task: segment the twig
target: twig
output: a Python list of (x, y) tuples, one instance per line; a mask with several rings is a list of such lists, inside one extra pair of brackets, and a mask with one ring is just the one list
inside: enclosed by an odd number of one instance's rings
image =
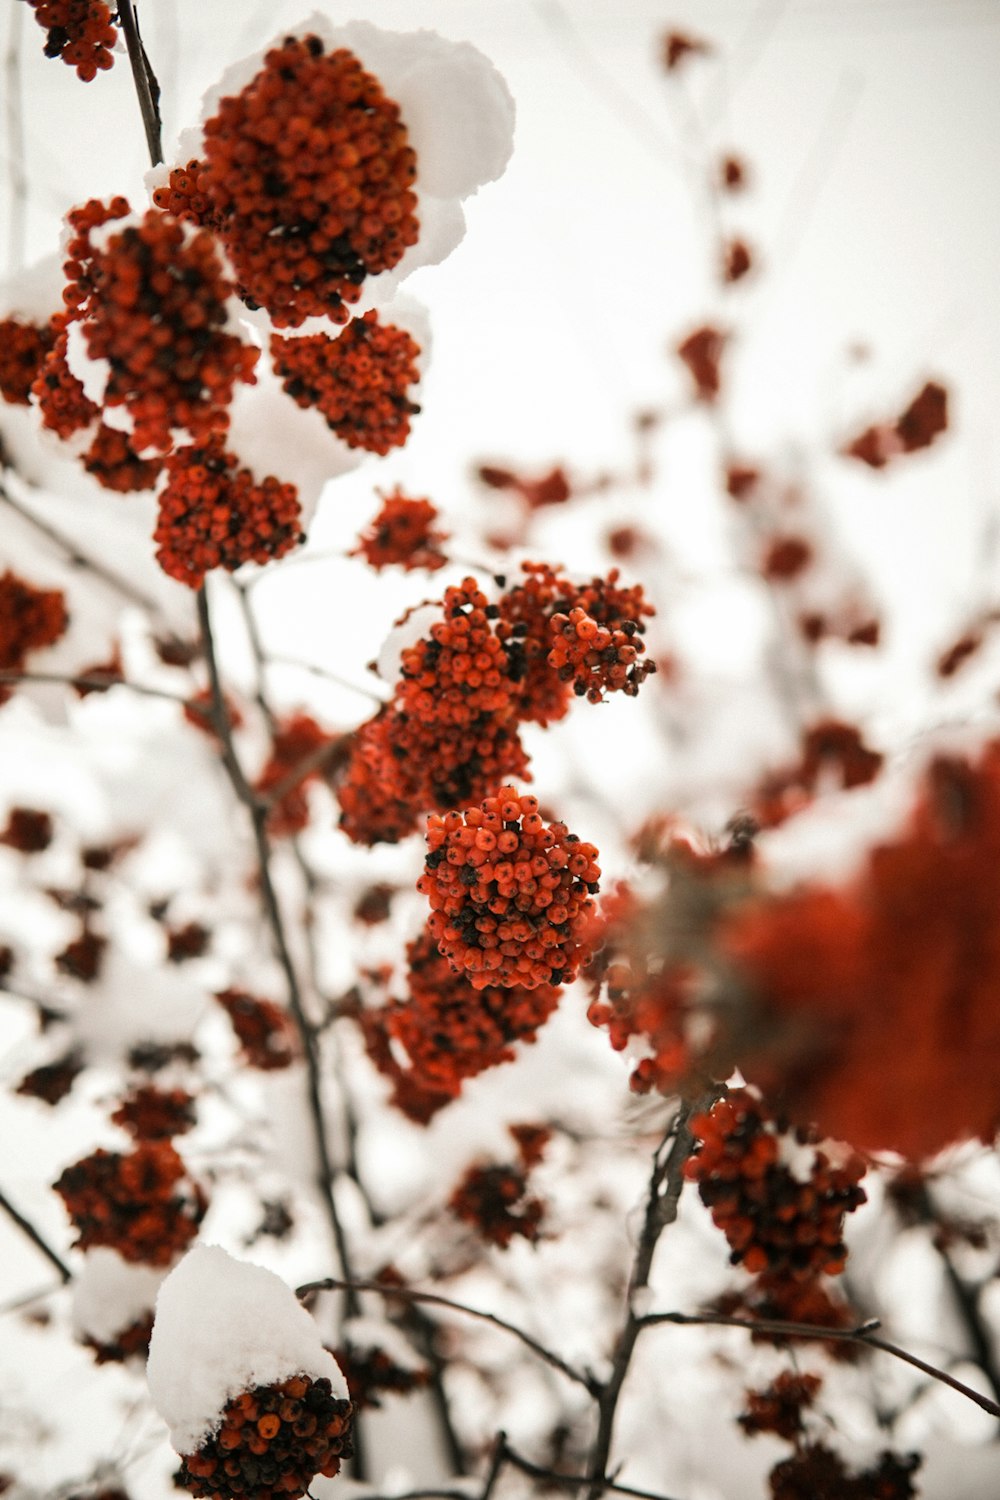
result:
[(60, 550), (71, 566), (85, 570), (94, 575), (126, 599), (148, 611), (155, 617), (162, 618), (163, 611), (157, 602), (97, 559), (81, 551), (77, 544), (48, 522), (42, 519), (20, 501), (15, 499), (0, 481), (0, 500)]
[(670, 1131), (655, 1155), (647, 1197), (644, 1221), (629, 1280), (627, 1314), (613, 1351), (611, 1374), (598, 1390), (598, 1426), (587, 1467), (588, 1500), (594, 1500), (609, 1487), (607, 1472), (617, 1408), (636, 1342), (643, 1326), (643, 1320), (634, 1310), (634, 1294), (648, 1286), (653, 1260), (661, 1233), (676, 1217), (683, 1181), (683, 1168), (695, 1145), (688, 1121), (705, 1102), (695, 1104), (681, 1101)]
[(296, 1025), (306, 1063), (309, 1105), (319, 1165), (319, 1186), (341, 1265), (347, 1278), (351, 1276), (351, 1260), (334, 1193), (334, 1169), (330, 1154), (325, 1110), (322, 1102), (320, 1064), (315, 1031), (306, 1013), (296, 970), (290, 951), (283, 918), (272, 876), (272, 852), (267, 830), (267, 810), (248, 783), (235, 750), (230, 720), (225, 704), (215, 648), (208, 597), (204, 586), (197, 594), (198, 616), (211, 693), (211, 717), (220, 741), (222, 760), (237, 798), (244, 804), (250, 818), (257, 855), (262, 898), (277, 955), (286, 979), (289, 1008)]
[(667, 1312), (648, 1314), (639, 1320), (642, 1327), (647, 1328), (666, 1323), (688, 1326), (711, 1325), (735, 1327), (777, 1338), (799, 1338), (823, 1341), (848, 1342), (882, 1351), (910, 1365), (969, 1399), (992, 1416), (1000, 1418), (1000, 1404), (983, 1395), (946, 1372), (893, 1343), (878, 1336), (876, 1331), (881, 1325), (874, 1319), (850, 1329), (827, 1328), (817, 1325), (771, 1319), (750, 1319), (724, 1314)]
[[(504, 1443), (503, 1454), (506, 1461), (527, 1475), (548, 1484), (566, 1488), (580, 1488), (590, 1483), (589, 1477), (582, 1475), (576, 1476), (563, 1474), (537, 1465), (526, 1459)], [(619, 1484), (610, 1480), (605, 1480), (602, 1486), (603, 1490), (634, 1497), (638, 1500), (668, 1500), (670, 1498), (659, 1493)]]
[(363, 695), (380, 706), (388, 700), (388, 694), (381, 693), (372, 688), (351, 681), (322, 666), (295, 658), (276, 653), (268, 654), (266, 665), (270, 667), (281, 666), (298, 669), (309, 674), (322, 678), (346, 690)]
[(34, 671), (18, 671), (3, 669), (0, 673), (0, 683), (39, 683), (102, 691), (115, 687), (122, 687), (139, 695), (186, 705), (189, 700), (182, 695), (165, 690), (152, 688), (106, 673), (91, 673), (76, 675)]
[(41, 1233), (11, 1202), (4, 1192), (0, 1189), (0, 1207), (12, 1221), (46, 1258), (58, 1272), (63, 1282), (68, 1284), (72, 1279), (73, 1274), (67, 1264)]
[(301, 1298), (314, 1291), (350, 1289), (377, 1292), (386, 1297), (441, 1307), (490, 1324), (512, 1335), (541, 1359), (573, 1382), (583, 1386), (592, 1395), (596, 1396), (601, 1388), (593, 1376), (572, 1366), (520, 1327), (490, 1312), (472, 1307), (441, 1295), (374, 1280), (354, 1280), (347, 1282), (334, 1278), (327, 1278), (308, 1283), (297, 1288), (296, 1295)]
[(163, 160), (161, 133), (162, 129), (159, 107), (160, 89), (143, 44), (132, 0), (118, 0), (118, 16), (125, 39), (152, 166), (158, 166)]

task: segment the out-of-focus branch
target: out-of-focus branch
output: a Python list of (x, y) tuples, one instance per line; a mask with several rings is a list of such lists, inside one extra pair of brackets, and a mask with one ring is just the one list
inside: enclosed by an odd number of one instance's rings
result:
[(707, 1313), (687, 1314), (681, 1312), (650, 1313), (639, 1320), (642, 1329), (668, 1323), (684, 1326), (712, 1325), (742, 1328), (752, 1333), (773, 1337), (845, 1342), (880, 1350), (910, 1365), (961, 1394), (992, 1416), (1000, 1419), (1000, 1404), (953, 1377), (946, 1371), (877, 1335), (880, 1324), (877, 1318), (847, 1330), (772, 1319), (750, 1319), (729, 1315)]
[(49, 522), (42, 519), (20, 501), (14, 498), (0, 480), (0, 500), (34, 529), (55, 545), (71, 565), (92, 574), (125, 599), (151, 613), (154, 618), (161, 618), (163, 612), (155, 600), (96, 558), (82, 551), (77, 544)]
[(48, 1242), (36, 1226), (17, 1209), (2, 1190), (0, 1190), (0, 1208), (31, 1242), (59, 1273), (63, 1283), (71, 1282), (73, 1273), (59, 1254)]
[(115, 687), (122, 687), (139, 695), (185, 705), (189, 700), (183, 695), (143, 685), (105, 673), (95, 672), (76, 675), (34, 671), (18, 671), (3, 669), (0, 673), (0, 683), (35, 683), (57, 685), (94, 691), (102, 691)]
[[(509, 1447), (504, 1436), (501, 1432), (498, 1438), (497, 1450), (504, 1461), (528, 1476), (537, 1479), (546, 1486), (578, 1489), (591, 1483), (588, 1476), (563, 1474), (533, 1463)], [(602, 1485), (602, 1490), (633, 1497), (637, 1500), (670, 1500), (667, 1496), (659, 1493), (620, 1484), (607, 1478)]]

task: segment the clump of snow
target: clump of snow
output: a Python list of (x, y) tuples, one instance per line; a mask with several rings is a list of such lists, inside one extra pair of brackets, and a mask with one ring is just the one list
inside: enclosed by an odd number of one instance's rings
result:
[(125, 1331), (152, 1311), (164, 1274), (163, 1270), (143, 1265), (126, 1263), (113, 1249), (99, 1247), (86, 1252), (82, 1270), (74, 1283), (72, 1306), (72, 1325), (77, 1338), (89, 1338), (100, 1344), (111, 1344)]
[(394, 625), (385, 639), (377, 655), (376, 664), (378, 673), (386, 682), (394, 684), (399, 676), (403, 652), (429, 636), (432, 625), (441, 617), (441, 603), (427, 603), (412, 608)]
[(183, 975), (166, 969), (137, 963), (113, 946), (108, 953), (99, 981), (87, 987), (76, 1018), (78, 1037), (91, 1061), (116, 1061), (135, 1044), (145, 1042), (170, 1043), (189, 1039), (207, 1006), (207, 997), (201, 987)]
[(344, 1321), (341, 1334), (342, 1342), (361, 1350), (380, 1348), (400, 1368), (407, 1371), (419, 1372), (425, 1368), (425, 1362), (398, 1328), (384, 1319), (366, 1315), (349, 1318)]
[(268, 1270), (236, 1259), (220, 1247), (202, 1245), (190, 1251), (164, 1281), (158, 1294), (147, 1371), (150, 1393), (156, 1409), (169, 1426), (174, 1448), (183, 1455), (195, 1451), (218, 1426), (225, 1404), (236, 1395), (257, 1385), (269, 1385), (299, 1375), (330, 1379), (335, 1397), (348, 1398), (347, 1384), (331, 1355), (324, 1349), (317, 1327), (285, 1282)]

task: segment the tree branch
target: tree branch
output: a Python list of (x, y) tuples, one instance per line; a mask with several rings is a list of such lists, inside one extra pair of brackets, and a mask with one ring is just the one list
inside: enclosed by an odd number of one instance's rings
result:
[(0, 1189), (0, 1208), (45, 1257), (58, 1272), (63, 1282), (68, 1284), (72, 1279), (73, 1274), (68, 1265), (34, 1225), (13, 1205), (4, 1192)]
[(490, 1312), (472, 1307), (441, 1295), (374, 1280), (354, 1280), (347, 1282), (332, 1277), (308, 1283), (296, 1288), (296, 1295), (301, 1298), (315, 1291), (349, 1289), (377, 1292), (388, 1298), (398, 1298), (406, 1301), (441, 1307), (487, 1323), (512, 1335), (541, 1359), (573, 1382), (583, 1386), (592, 1395), (598, 1395), (600, 1386), (591, 1375), (575, 1368), (520, 1327)]
[(118, 0), (118, 16), (125, 39), (151, 161), (154, 167), (163, 162), (161, 133), (162, 125), (159, 108), (160, 89), (143, 44), (132, 0)]
[(724, 1314), (667, 1312), (648, 1314), (639, 1320), (641, 1327), (647, 1328), (667, 1323), (688, 1326), (710, 1325), (735, 1327), (776, 1338), (798, 1338), (814, 1340), (847, 1342), (879, 1350), (908, 1364), (966, 1397), (992, 1416), (1000, 1419), (1000, 1404), (981, 1394), (948, 1373), (889, 1341), (878, 1336), (879, 1320), (872, 1320), (851, 1329), (840, 1329), (772, 1319), (750, 1319)]
[(207, 593), (204, 587), (197, 594), (198, 616), (211, 693), (211, 719), (219, 737), (222, 760), (235, 794), (249, 813), (256, 850), (262, 899), (276, 952), (286, 980), (289, 1008), (301, 1042), (307, 1073), (308, 1099), (319, 1166), (318, 1183), (344, 1275), (351, 1277), (350, 1253), (334, 1196), (334, 1169), (330, 1154), (326, 1117), (322, 1099), (320, 1061), (315, 1030), (307, 1015), (272, 875), (272, 851), (266, 825), (267, 810), (248, 783), (235, 749), (230, 721), (225, 703), (216, 653)]
[(683, 1168), (695, 1145), (688, 1123), (694, 1113), (705, 1106), (705, 1101), (694, 1103), (680, 1102), (670, 1131), (656, 1152), (648, 1190), (644, 1222), (629, 1281), (627, 1314), (613, 1353), (611, 1374), (598, 1393), (598, 1427), (587, 1468), (587, 1500), (593, 1500), (610, 1487), (606, 1474), (618, 1403), (643, 1321), (634, 1311), (633, 1300), (636, 1293), (647, 1286), (657, 1245), (662, 1231), (675, 1220), (683, 1182)]

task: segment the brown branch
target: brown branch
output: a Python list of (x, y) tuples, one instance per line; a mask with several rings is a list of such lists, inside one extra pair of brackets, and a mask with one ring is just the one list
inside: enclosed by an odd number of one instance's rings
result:
[(0, 683), (36, 683), (58, 685), (95, 691), (102, 691), (115, 687), (123, 687), (139, 695), (185, 705), (189, 700), (182, 695), (146, 686), (106, 673), (88, 673), (79, 675), (32, 671), (18, 671), (3, 669), (0, 673)]
[(248, 783), (235, 749), (230, 719), (226, 708), (216, 653), (207, 593), (204, 587), (197, 594), (198, 616), (211, 693), (211, 718), (219, 738), (221, 758), (234, 792), (250, 816), (256, 852), (263, 905), (278, 958), (285, 977), (290, 1011), (296, 1026), (306, 1062), (308, 1099), (319, 1166), (318, 1184), (344, 1275), (351, 1277), (351, 1260), (334, 1193), (334, 1168), (330, 1153), (326, 1116), (322, 1099), (320, 1060), (315, 1029), (307, 1015), (272, 875), (272, 850), (267, 831), (267, 810)]
[(777, 1338), (800, 1338), (821, 1341), (847, 1342), (879, 1350), (907, 1363), (966, 1397), (992, 1416), (1000, 1419), (1000, 1404), (981, 1394), (949, 1374), (897, 1345), (878, 1336), (876, 1331), (881, 1325), (874, 1319), (850, 1329), (840, 1329), (774, 1319), (749, 1319), (723, 1314), (687, 1314), (679, 1312), (649, 1314), (640, 1319), (641, 1326), (647, 1328), (667, 1323), (685, 1326), (715, 1325), (739, 1328)]
[(151, 162), (154, 167), (163, 162), (162, 141), (162, 124), (159, 108), (160, 88), (142, 41), (136, 13), (131, 0), (118, 0), (118, 17), (124, 35)]
[[(504, 1440), (502, 1450), (504, 1459), (525, 1474), (542, 1482), (546, 1485), (553, 1485), (565, 1488), (580, 1488), (591, 1484), (589, 1476), (583, 1475), (576, 1476), (563, 1474), (535, 1464), (525, 1458), (509, 1447)], [(607, 1478), (602, 1485), (603, 1490), (634, 1497), (638, 1500), (668, 1500), (670, 1498), (659, 1493), (619, 1484)]]
[(611, 1374), (598, 1390), (598, 1426), (587, 1467), (587, 1500), (596, 1500), (609, 1486), (607, 1471), (619, 1398), (626, 1379), (635, 1345), (643, 1326), (643, 1319), (634, 1311), (633, 1300), (636, 1293), (648, 1286), (653, 1260), (661, 1233), (676, 1217), (683, 1181), (683, 1168), (695, 1145), (688, 1121), (697, 1109), (705, 1107), (706, 1100), (696, 1103), (680, 1102), (670, 1131), (655, 1154), (647, 1197), (644, 1221), (629, 1280), (627, 1313), (612, 1356)]
[(68, 1284), (72, 1279), (73, 1274), (68, 1265), (34, 1225), (13, 1205), (4, 1192), (0, 1189), (0, 1207), (12, 1221), (35, 1246), (58, 1272), (63, 1282)]
[(593, 1376), (572, 1366), (520, 1327), (488, 1311), (474, 1308), (439, 1294), (421, 1291), (376, 1280), (352, 1280), (348, 1282), (333, 1278), (326, 1278), (321, 1280), (307, 1283), (296, 1289), (296, 1295), (301, 1298), (315, 1291), (348, 1289), (377, 1292), (386, 1297), (444, 1308), (489, 1324), (512, 1335), (543, 1361), (575, 1383), (583, 1386), (592, 1395), (596, 1396), (601, 1388)]

